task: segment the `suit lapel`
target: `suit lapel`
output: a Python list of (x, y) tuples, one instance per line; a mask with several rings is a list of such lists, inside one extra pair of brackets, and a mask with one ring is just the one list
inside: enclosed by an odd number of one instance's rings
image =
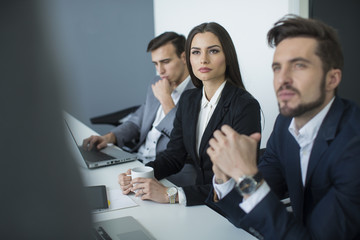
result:
[[(293, 210), (299, 219), (303, 220), (303, 201), (304, 191), (302, 181), (300, 162), (300, 147), (296, 141), (290, 133), (286, 133), (287, 139), (283, 139), (285, 144), (284, 147), (287, 153), (284, 158), (286, 162), (287, 183), (292, 204)], [(288, 131), (287, 129), (283, 131)]]
[(322, 156), (328, 148), (328, 142), (334, 139), (336, 135), (337, 127), (343, 112), (344, 108), (343, 104), (340, 99), (336, 98), (333, 103), (319, 130), (314, 142), (313, 147), (309, 161), (307, 173), (306, 178), (305, 185), (306, 187), (311, 178), (317, 165), (322, 161)]
[(219, 124), (221, 124), (223, 118), (226, 114), (228, 112), (231, 101), (232, 98), (236, 90), (236, 88), (232, 86), (227, 82), (225, 85), (218, 103), (210, 119), (202, 137), (199, 150), (199, 154), (200, 156), (203, 151), (206, 151), (205, 147), (206, 147), (215, 130), (220, 127)]
[[(188, 140), (193, 151), (190, 152), (193, 153), (192, 158), (198, 160), (196, 145), (197, 124), (199, 115), (201, 101), (202, 95), (202, 90), (200, 87), (190, 99), (186, 113), (183, 113), (184, 116), (186, 116), (186, 120), (185, 118), (186, 123), (184, 124), (183, 122), (183, 126), (189, 128), (190, 135), (190, 139), (188, 139)], [(186, 139), (183, 140), (187, 141)]]

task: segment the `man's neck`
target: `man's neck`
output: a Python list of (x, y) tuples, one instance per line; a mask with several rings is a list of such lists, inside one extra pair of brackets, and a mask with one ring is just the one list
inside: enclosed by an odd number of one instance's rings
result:
[(335, 95), (330, 95), (332, 96), (327, 96), (326, 99), (322, 105), (312, 110), (305, 113), (300, 116), (294, 117), (294, 119), (295, 125), (297, 130), (299, 130), (314, 117), (322, 110), (327, 106), (334, 96)]
[(181, 78), (180, 77), (181, 81), (175, 82), (172, 84), (171, 83), (172, 90), (174, 90), (183, 82), (184, 82), (189, 75), (188, 71), (187, 70), (185, 71), (184, 72)]

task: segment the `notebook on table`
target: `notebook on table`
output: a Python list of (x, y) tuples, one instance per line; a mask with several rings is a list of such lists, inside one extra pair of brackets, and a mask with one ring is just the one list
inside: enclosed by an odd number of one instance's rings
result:
[(155, 238), (151, 235), (149, 231), (142, 226), (137, 220), (130, 216), (98, 222), (93, 223), (93, 234), (95, 239), (104, 240), (141, 240), (154, 240)]
[(82, 144), (77, 143), (76, 139), (78, 139), (74, 134), (77, 132), (72, 130), (69, 125), (65, 119), (65, 124), (72, 138), (72, 142), (76, 145), (76, 147), (80, 153), (88, 168), (91, 169), (127, 162), (137, 160), (137, 155), (129, 153), (113, 145), (111, 145), (103, 149), (99, 150), (94, 148), (90, 151), (83, 149)]

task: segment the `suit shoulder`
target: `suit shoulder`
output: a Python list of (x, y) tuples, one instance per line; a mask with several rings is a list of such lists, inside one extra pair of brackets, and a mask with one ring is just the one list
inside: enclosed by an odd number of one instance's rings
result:
[(359, 106), (355, 103), (349, 100), (343, 99), (341, 99), (341, 100), (344, 105), (344, 111), (342, 119), (342, 125), (344, 125), (352, 129), (356, 134), (360, 134), (360, 123), (359, 125), (360, 119), (360, 110)]
[(199, 93), (200, 95), (202, 90), (199, 88), (192, 88), (187, 90), (186, 90), (182, 93), (181, 98), (182, 99), (189, 99), (199, 96)]
[(238, 101), (240, 105), (245, 105), (249, 104), (258, 106), (260, 109), (260, 105), (256, 98), (255, 98), (247, 91), (243, 89), (239, 88), (237, 88), (234, 94), (234, 99), (237, 103)]

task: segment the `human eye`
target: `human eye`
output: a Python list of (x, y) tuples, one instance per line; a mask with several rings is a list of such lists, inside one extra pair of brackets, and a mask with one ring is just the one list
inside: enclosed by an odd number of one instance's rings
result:
[(200, 53), (200, 51), (198, 50), (192, 50), (191, 53), (193, 55), (199, 55)]
[(294, 68), (297, 69), (305, 69), (306, 68), (306, 64), (305, 64), (301, 62), (298, 62), (294, 64)]
[(198, 50), (192, 50), (191, 53), (193, 55), (199, 55), (200, 53), (200, 51)]
[(216, 49), (210, 49), (209, 53), (210, 51), (210, 54), (216, 54), (220, 52), (220, 50)]
[(276, 72), (280, 70), (280, 65), (273, 65), (272, 68), (273, 72)]

